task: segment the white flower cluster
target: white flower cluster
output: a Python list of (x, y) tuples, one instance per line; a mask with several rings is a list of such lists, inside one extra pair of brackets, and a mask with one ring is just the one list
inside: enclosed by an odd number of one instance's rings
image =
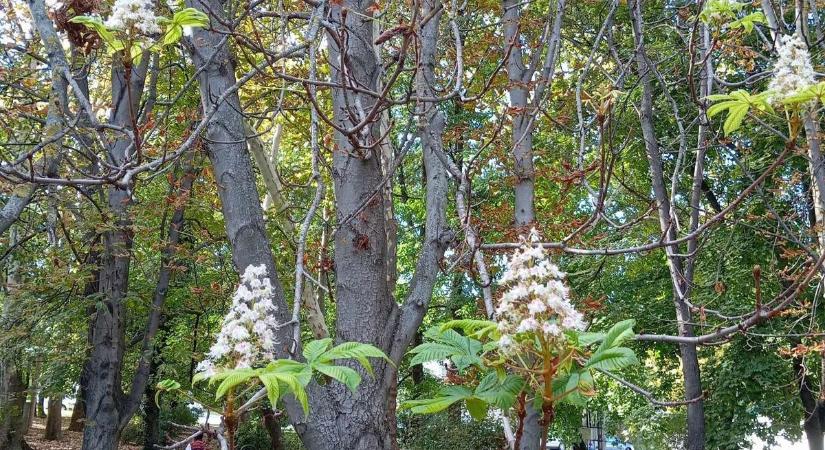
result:
[(272, 302), (273, 288), (264, 265), (255, 266), (249, 265), (241, 277), (241, 281), (233, 297), (233, 304), (224, 319), (217, 341), (211, 348), (206, 360), (199, 363), (196, 371), (209, 377), (214, 374), (216, 368), (236, 369), (252, 367), (256, 362), (275, 360), (274, 348), (277, 342), (274, 334), (279, 326), (275, 318), (276, 307)]
[(537, 231), (532, 229), (528, 238), (522, 237), (522, 244), (509, 259), (506, 270), (500, 281), (507, 288), (496, 311), (499, 331), (501, 335), (499, 342), (501, 348), (506, 349), (514, 344), (516, 336), (523, 333), (532, 333), (542, 335), (548, 341), (560, 336), (565, 329), (582, 330), (585, 326), (582, 314), (576, 310), (569, 300), (569, 291), (563, 280), (565, 276), (550, 260), (543, 248), (538, 244), (540, 237)]
[(127, 31), (131, 31), (135, 30), (147, 35), (158, 33), (161, 31), (158, 21), (158, 17), (154, 14), (154, 6), (151, 0), (116, 0), (113, 7), (111, 16), (105, 22), (106, 28)]
[(815, 75), (806, 43), (795, 34), (782, 36), (777, 45), (778, 58), (774, 66), (774, 72), (768, 88), (773, 92), (772, 99), (780, 101), (814, 84), (815, 80)]

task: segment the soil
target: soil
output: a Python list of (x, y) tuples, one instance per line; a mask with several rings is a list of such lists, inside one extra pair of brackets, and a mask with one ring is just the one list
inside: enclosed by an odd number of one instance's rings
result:
[[(49, 441), (43, 438), (45, 430), (45, 418), (35, 418), (29, 432), (26, 436), (26, 442), (35, 450), (81, 450), (82, 433), (78, 432), (68, 431), (67, 428), (71, 417), (63, 417), (63, 431), (61, 440)], [(142, 450), (142, 446), (124, 443), (120, 445), (120, 450)]]

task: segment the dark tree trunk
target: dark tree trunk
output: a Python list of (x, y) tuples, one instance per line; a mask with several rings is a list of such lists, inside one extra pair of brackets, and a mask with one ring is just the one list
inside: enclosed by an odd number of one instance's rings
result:
[(49, 397), (48, 406), (48, 413), (44, 437), (47, 440), (58, 440), (62, 438), (62, 407), (63, 395), (54, 395)]
[(84, 430), (85, 412), (84, 403), (82, 395), (82, 388), (74, 403), (69, 425), (67, 429), (71, 431), (79, 432)]
[(262, 408), (263, 420), (263, 425), (270, 437), (272, 450), (285, 450), (282, 440), (281, 420), (279, 415), (269, 407), (267, 406)]
[(162, 444), (161, 440), (160, 425), (160, 409), (155, 402), (155, 397), (156, 391), (153, 383), (149, 382), (146, 388), (145, 402), (143, 410), (144, 432), (144, 450), (155, 450), (155, 444)]
[(808, 442), (809, 450), (825, 450), (825, 442), (823, 433), (825, 432), (825, 405), (821, 399), (818, 399), (816, 394), (813, 389), (813, 381), (808, 374), (803, 360), (800, 356), (793, 359), (793, 367), (796, 379), (800, 401), (803, 407), (804, 415), (803, 429)]
[[(122, 388), (122, 366), (125, 347), (124, 338), (125, 309), (123, 304), (128, 288), (133, 232), (128, 210), (132, 199), (127, 189), (117, 186), (108, 188), (108, 215), (114, 226), (103, 234), (104, 251), (101, 262), (100, 293), (103, 300), (98, 304), (92, 329), (92, 351), (86, 369), (89, 376), (85, 406), (86, 420), (84, 429), (83, 450), (116, 450), (123, 425), (128, 422), (122, 413), (126, 401)], [(112, 97), (118, 107), (112, 111), (111, 122), (131, 129), (132, 119), (137, 113), (137, 103), (143, 88), (148, 58), (143, 58), (141, 66), (132, 68), (130, 81), (126, 79), (126, 70), (116, 62), (112, 72)], [(126, 161), (130, 140), (117, 140), (110, 151), (115, 164), (119, 165)], [(131, 105), (126, 98), (132, 98)], [(131, 90), (131, 95), (127, 95), (127, 90)]]
[(0, 365), (0, 449), (9, 450), (20, 450), (24, 448), (23, 439), (23, 412), (26, 396), (25, 385), (14, 364), (7, 361)]

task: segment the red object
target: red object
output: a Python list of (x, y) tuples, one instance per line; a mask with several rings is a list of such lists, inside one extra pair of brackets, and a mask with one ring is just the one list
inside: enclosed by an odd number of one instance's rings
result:
[(191, 450), (206, 450), (207, 448), (205, 444), (202, 440), (196, 440), (191, 443)]

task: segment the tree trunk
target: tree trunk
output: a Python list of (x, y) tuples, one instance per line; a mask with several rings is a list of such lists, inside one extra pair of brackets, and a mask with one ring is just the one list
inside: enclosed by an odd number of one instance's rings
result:
[(29, 431), (36, 413), (39, 388), (40, 368), (41, 362), (37, 361), (32, 366), (29, 375), (29, 388), (27, 392), (27, 401), (23, 411), (24, 419), (24, 428), (23, 433), (26, 435)]
[(23, 411), (26, 397), (25, 386), (13, 362), (7, 360), (0, 363), (0, 449), (9, 450), (22, 450), (23, 446)]
[[(14, 352), (0, 359), (0, 449), (9, 450), (21, 450), (23, 446), (23, 414), (26, 398), (26, 387), (15, 361)], [(8, 321), (13, 316), (17, 299), (15, 294), (18, 288), (19, 281), (18, 277), (19, 265), (13, 254), (8, 260), (5, 294), (0, 324)], [(10, 229), (9, 243), (13, 247), (18, 242), (17, 228), (13, 225)]]
[[(667, 189), (664, 182), (663, 167), (658, 143), (653, 124), (653, 99), (651, 78), (651, 68), (644, 48), (642, 5), (640, 0), (634, 0), (631, 10), (631, 16), (636, 47), (635, 57), (642, 88), (642, 94), (640, 112), (640, 123), (650, 170), (651, 183), (656, 203), (661, 232), (666, 240), (673, 240), (676, 236), (676, 224), (671, 213), (671, 205)], [(686, 450), (704, 450), (705, 432), (701, 379), (696, 344), (679, 344), (686, 400), (696, 400), (687, 405)], [(691, 319), (691, 312), (685, 298), (688, 287), (684, 280), (683, 264), (677, 246), (664, 247), (673, 285), (673, 298), (676, 314), (679, 336), (690, 337), (694, 335)]]
[(36, 417), (41, 418), (46, 418), (45, 405), (45, 397), (41, 392), (37, 397)]
[(62, 395), (54, 395), (49, 397), (48, 406), (48, 413), (44, 437), (47, 440), (58, 440), (62, 438), (62, 406), (63, 396)]
[[(336, 342), (353, 341), (375, 344), (399, 361), (415, 333), (431, 296), (443, 244), (439, 237), (447, 228), (443, 219), (446, 178), (430, 150), (425, 152), (428, 166), (427, 237), (404, 310), (399, 309), (391, 293), (386, 270), (386, 230), (381, 199), (373, 201), (373, 193), (380, 193), (381, 173), (380, 156), (374, 153), (379, 136), (377, 123), (368, 117), (352, 117), (349, 106), (355, 105), (366, 114), (373, 114), (374, 99), (355, 90), (336, 88), (333, 92), (334, 120), (343, 128), (352, 128), (362, 121), (366, 124), (350, 135), (336, 134), (338, 150), (332, 155), (339, 229), (335, 236), (336, 295), (337, 306)], [(208, 151), (222, 204), (222, 210), (236, 268), (241, 272), (250, 264), (265, 264), (274, 288), (273, 302), (278, 306), (277, 321), (290, 321), (284, 297), (273, 262), (249, 155), (245, 143), (244, 120), (236, 90), (234, 70), (221, 32), (225, 22), (218, 18), (211, 21), (216, 30), (195, 29), (189, 47), (196, 67), (205, 66), (198, 76), (202, 102), (207, 113), (215, 112), (207, 131)], [(388, 391), (396, 372), (382, 361), (374, 361), (375, 377), (371, 376), (354, 364), (363, 374), (363, 380), (354, 394), (339, 383), (308, 386), (311, 413), (307, 418), (293, 400), (285, 403), (294, 427), (308, 449), (385, 449), (393, 447), (392, 437), (393, 418), (388, 417)], [(374, 90), (380, 69), (372, 47), (374, 40), (372, 23), (362, 18), (372, 15), (372, 0), (350, 0), (341, 5), (331, 4), (327, 21), (347, 34), (346, 54), (341, 54), (336, 36), (330, 36), (329, 54), (332, 78), (353, 77), (353, 84)], [(220, 0), (189, 0), (188, 4), (213, 16), (224, 11)], [(292, 344), (291, 327), (282, 327), (278, 338), (285, 343), (279, 350), (279, 356), (286, 357)], [(318, 27), (316, 10), (311, 21), (311, 43)], [(344, 74), (340, 69), (344, 64), (348, 69)]]
[(816, 396), (813, 390), (812, 381), (806, 370), (802, 357), (794, 357), (793, 362), (793, 367), (797, 380), (799, 397), (804, 411), (803, 420), (804, 418), (803, 427), (809, 446), (809, 450), (825, 450), (823, 439), (823, 434), (825, 430), (822, 419), (825, 414), (825, 405)]
[[(122, 388), (122, 369), (125, 346), (124, 329), (126, 311), (123, 304), (128, 288), (133, 232), (129, 214), (130, 192), (125, 187), (113, 186), (108, 189), (108, 216), (114, 226), (103, 234), (104, 251), (101, 259), (100, 292), (103, 301), (98, 303), (92, 327), (92, 345), (91, 354), (85, 369), (89, 375), (85, 404), (86, 417), (83, 441), (83, 450), (116, 450), (123, 427), (131, 417), (126, 418), (121, 413), (126, 401)], [(116, 125), (131, 129), (145, 81), (147, 65), (150, 58), (142, 58), (140, 66), (127, 70), (115, 57), (112, 73), (112, 95), (114, 108), (109, 121)], [(129, 156), (127, 152), (132, 142), (126, 139), (120, 139), (114, 143), (110, 152), (113, 162), (118, 165), (123, 164)], [(126, 77), (130, 71), (130, 80)]]
[(161, 440), (160, 425), (160, 410), (158, 406), (155, 402), (155, 396), (156, 392), (154, 383), (151, 382), (147, 384), (145, 392), (145, 401), (143, 410), (144, 434), (144, 450), (155, 450), (155, 445), (162, 444)]
[(271, 450), (285, 450), (282, 440), (281, 419), (269, 406), (262, 407), (262, 410), (264, 427), (269, 435), (271, 440)]

